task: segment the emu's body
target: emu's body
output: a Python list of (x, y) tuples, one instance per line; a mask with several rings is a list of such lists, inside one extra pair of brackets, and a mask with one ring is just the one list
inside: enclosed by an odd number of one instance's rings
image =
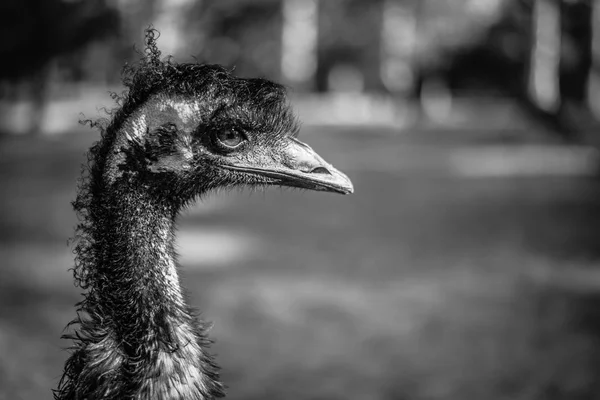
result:
[(148, 36), (148, 57), (125, 75), (125, 83), (129, 90), (103, 132), (101, 140), (89, 151), (90, 164), (74, 205), (80, 216), (76, 254), (75, 280), (86, 292), (78, 310), (74, 333), (66, 336), (75, 342), (55, 397), (59, 399), (212, 399), (223, 395), (217, 369), (207, 351), (206, 327), (186, 304), (178, 279), (174, 248), (174, 226), (179, 210), (210, 189), (240, 185), (281, 185), (345, 193), (353, 191), (350, 181), (295, 137), (296, 125), (282, 87), (266, 80), (235, 78), (220, 66), (162, 62), (151, 30)]

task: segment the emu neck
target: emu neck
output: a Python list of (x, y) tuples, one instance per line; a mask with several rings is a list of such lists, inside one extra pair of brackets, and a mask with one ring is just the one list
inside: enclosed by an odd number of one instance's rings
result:
[[(147, 319), (155, 316), (154, 313), (162, 311), (175, 317), (184, 305), (176, 269), (174, 255), (174, 219), (177, 211), (155, 200), (141, 190), (127, 188), (122, 192), (118, 190), (105, 197), (101, 205), (104, 209), (107, 226), (103, 236), (103, 261), (98, 272), (102, 283), (107, 286), (100, 292), (108, 297), (106, 304), (112, 304), (116, 307), (124, 307), (129, 312), (133, 312), (138, 323), (151, 323)], [(116, 316), (119, 310), (114, 309)]]
[(103, 221), (99, 249), (100, 260), (87, 302), (105, 337), (99, 344), (104, 347), (104, 354), (95, 353), (90, 347), (86, 357), (91, 365), (113, 358), (118, 366), (112, 365), (110, 370), (121, 375), (119, 379), (106, 380), (106, 385), (116, 381), (123, 385), (115, 389), (121, 398), (142, 399), (210, 399), (220, 396), (221, 390), (216, 367), (204, 348), (209, 344), (202, 322), (195, 319), (184, 302), (177, 274), (174, 252), (174, 221), (178, 210), (164, 202), (154, 199), (142, 186), (123, 179), (113, 183), (113, 188), (97, 199), (96, 208)]

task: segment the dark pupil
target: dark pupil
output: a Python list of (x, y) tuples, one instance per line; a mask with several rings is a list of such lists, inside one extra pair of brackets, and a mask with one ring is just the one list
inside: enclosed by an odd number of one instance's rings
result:
[(227, 146), (234, 147), (241, 143), (242, 139), (242, 137), (240, 133), (236, 131), (232, 130), (226, 130), (228, 131), (223, 131), (218, 134), (218, 138), (220, 142)]

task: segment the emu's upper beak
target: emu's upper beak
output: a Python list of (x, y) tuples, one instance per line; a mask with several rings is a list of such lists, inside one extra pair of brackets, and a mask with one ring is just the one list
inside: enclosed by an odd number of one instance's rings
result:
[(277, 157), (271, 157), (261, 160), (255, 164), (251, 165), (244, 163), (228, 166), (226, 168), (258, 175), (272, 179), (274, 183), (289, 186), (313, 190), (334, 192), (344, 194), (353, 193), (354, 189), (352, 183), (349, 178), (324, 160), (309, 146), (293, 137), (288, 137), (285, 146), (277, 151)]

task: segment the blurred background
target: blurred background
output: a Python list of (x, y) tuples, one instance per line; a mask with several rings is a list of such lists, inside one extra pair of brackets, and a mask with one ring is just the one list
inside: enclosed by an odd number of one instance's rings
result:
[(151, 24), (160, 31), (159, 47), (178, 61), (222, 63), (241, 76), (260, 76), (285, 83), (304, 126), (300, 137), (353, 179), (356, 194), (347, 196), (267, 190), (263, 195), (240, 192), (214, 194), (181, 217), (178, 239), (183, 275), (193, 305), (215, 324), (212, 335), (230, 399), (600, 399), (600, 165), (600, 0), (3, 0), (0, 5), (0, 214), (0, 399), (49, 399), (61, 375), (69, 343), (58, 338), (73, 316), (81, 291), (72, 284), (73, 255), (67, 243), (77, 222), (71, 207), (84, 154), (100, 133), (78, 124), (79, 119), (99, 117), (115, 105), (108, 92), (121, 93), (120, 72), (125, 62), (135, 63), (143, 46), (143, 30)]

